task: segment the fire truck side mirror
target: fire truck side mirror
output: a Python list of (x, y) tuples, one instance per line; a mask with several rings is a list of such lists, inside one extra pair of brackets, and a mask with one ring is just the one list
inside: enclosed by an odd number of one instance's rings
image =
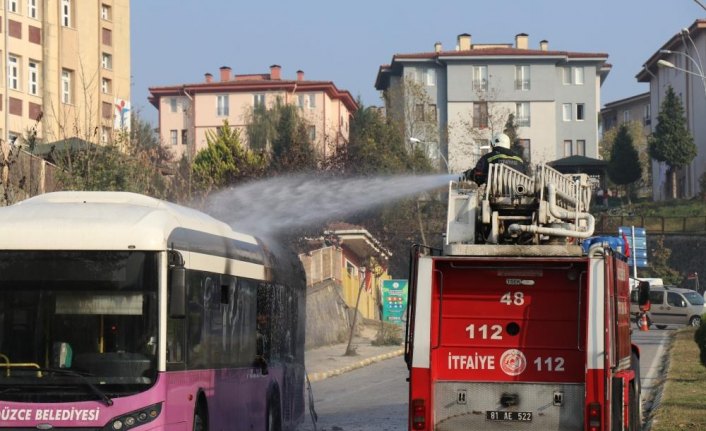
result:
[(650, 287), (649, 283), (645, 281), (641, 281), (638, 286), (638, 302), (640, 311), (645, 312), (650, 310), (651, 306), (649, 297)]

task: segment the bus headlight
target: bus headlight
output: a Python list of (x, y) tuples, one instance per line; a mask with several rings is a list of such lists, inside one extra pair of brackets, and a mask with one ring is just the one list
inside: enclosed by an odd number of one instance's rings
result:
[(111, 419), (103, 429), (103, 431), (126, 431), (154, 420), (158, 417), (161, 412), (161, 402), (135, 411), (133, 411)]

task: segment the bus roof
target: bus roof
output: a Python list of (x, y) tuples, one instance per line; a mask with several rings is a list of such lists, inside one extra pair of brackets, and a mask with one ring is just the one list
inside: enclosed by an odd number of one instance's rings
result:
[(166, 250), (170, 245), (170, 237), (177, 229), (193, 231), (231, 239), (236, 242), (259, 247), (257, 241), (253, 236), (235, 232), (226, 224), (208, 215), (193, 209), (146, 196), (129, 192), (72, 191), (49, 193), (37, 196), (7, 207), (0, 208), (0, 249), (8, 250)]

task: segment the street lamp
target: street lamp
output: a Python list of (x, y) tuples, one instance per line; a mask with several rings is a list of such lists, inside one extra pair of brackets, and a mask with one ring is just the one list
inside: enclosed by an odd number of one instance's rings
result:
[(427, 149), (432, 148), (435, 150), (436, 155), (438, 155), (444, 163), (446, 167), (447, 173), (450, 173), (450, 170), (448, 162), (436, 144), (427, 142), (414, 137), (410, 137), (409, 140), (415, 147), (418, 144), (424, 144)]
[[(701, 78), (704, 89), (704, 92), (706, 96), (706, 77), (702, 71), (698, 67), (699, 73), (694, 72), (686, 69), (681, 68), (676, 66), (672, 63), (666, 60), (661, 59), (656, 63), (660, 67), (668, 68), (680, 71), (690, 75), (693, 75)], [(687, 54), (680, 53), (690, 58)]]

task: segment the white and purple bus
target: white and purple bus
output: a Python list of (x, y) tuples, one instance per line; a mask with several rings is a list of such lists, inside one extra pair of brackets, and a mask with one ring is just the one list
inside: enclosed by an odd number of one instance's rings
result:
[(305, 283), (298, 261), (275, 258), (255, 237), (235, 232), (226, 224), (195, 210), (133, 193), (117, 192), (58, 192), (38, 196), (0, 210), (0, 429), (25, 430), (262, 430), (293, 430), (304, 419), (304, 349)]

